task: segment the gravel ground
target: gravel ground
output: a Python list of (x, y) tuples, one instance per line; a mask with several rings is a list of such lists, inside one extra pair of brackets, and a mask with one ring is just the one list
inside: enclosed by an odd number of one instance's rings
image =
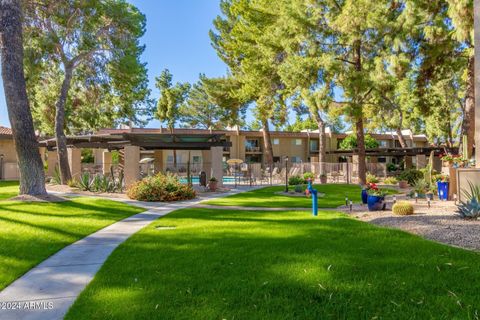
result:
[[(353, 215), (360, 220), (369, 222), (377, 225), (396, 228), (422, 236), (428, 239), (451, 245), (473, 250), (480, 251), (480, 220), (469, 220), (461, 218), (456, 211), (456, 206), (453, 201), (441, 201), (435, 200), (431, 202), (431, 207), (429, 208), (426, 200), (418, 200), (417, 204), (414, 200), (406, 200), (414, 205), (415, 214), (410, 216), (401, 216), (393, 215), (391, 209), (392, 201), (392, 197), (387, 197), (388, 205), (385, 211), (368, 212), (366, 205), (353, 205), (352, 212), (344, 206), (339, 209)], [(405, 197), (400, 195), (396, 199), (405, 200)]]

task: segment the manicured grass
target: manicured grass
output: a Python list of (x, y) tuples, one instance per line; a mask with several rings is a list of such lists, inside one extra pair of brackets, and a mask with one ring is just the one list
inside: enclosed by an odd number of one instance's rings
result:
[[(306, 212), (266, 212), (199, 209), (192, 208), (178, 211), (158, 220), (129, 239), (112, 254), (91, 283), (80, 296), (67, 315), (66, 319), (474, 319), (480, 312), (478, 287), (480, 254), (431, 242), (397, 230), (385, 229), (355, 220), (339, 213), (323, 211), (316, 219)], [(160, 230), (160, 226), (177, 228)]]
[[(114, 222), (143, 211), (143, 209), (113, 201), (90, 198), (76, 198), (70, 201), (58, 203), (21, 202), (17, 201), (0, 201), (0, 290), (30, 269), (62, 248)], [(9, 189), (11, 187), (0, 187), (0, 196), (5, 197), (5, 188)]]
[[(311, 207), (311, 198), (306, 197), (286, 196), (274, 193), (285, 190), (285, 186), (273, 186), (237, 194), (227, 197), (215, 199), (204, 202), (206, 204), (225, 206), (232, 205), (241, 206), (264, 207), (284, 207), (288, 208), (297, 207)], [(325, 184), (323, 185), (314, 185), (315, 189), (320, 193), (324, 193), (324, 197), (319, 197), (318, 202), (319, 208), (332, 208), (337, 207), (345, 203), (345, 196), (355, 202), (361, 202), (361, 189), (359, 185), (336, 184)], [(389, 190), (390, 194), (395, 191)], [(293, 190), (292, 185), (289, 189)]]
[(19, 189), (19, 182), (17, 181), (0, 181), (0, 200), (3, 200), (8, 199), (14, 197), (18, 195)]

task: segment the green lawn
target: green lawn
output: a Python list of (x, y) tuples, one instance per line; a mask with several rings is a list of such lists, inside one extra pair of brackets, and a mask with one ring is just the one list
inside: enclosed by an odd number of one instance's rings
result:
[[(285, 186), (274, 186), (237, 194), (227, 197), (210, 200), (202, 203), (223, 206), (233, 205), (240, 206), (265, 207), (283, 207), (287, 208), (298, 207), (311, 207), (311, 198), (304, 197), (288, 196), (280, 195), (274, 193), (285, 190)], [(318, 202), (319, 208), (328, 208), (337, 207), (345, 203), (345, 196), (355, 202), (361, 202), (361, 189), (359, 185), (336, 184), (325, 184), (323, 185), (314, 185), (315, 189), (320, 193), (324, 193), (324, 197), (319, 197)], [(388, 190), (391, 194), (394, 190)], [(292, 185), (289, 189), (293, 190)]]
[[(0, 201), (0, 290), (36, 265), (64, 247), (104, 227), (129, 216), (144, 211), (139, 208), (113, 201), (90, 198), (76, 198), (70, 201), (59, 203), (43, 203), (11, 201)], [(7, 198), (11, 187), (2, 185), (0, 189), (0, 197)]]
[(19, 189), (19, 182), (17, 181), (0, 181), (0, 200), (3, 200), (8, 199), (14, 197), (18, 195)]
[[(190, 208), (177, 211), (156, 221), (130, 238), (113, 253), (67, 314), (66, 319), (475, 319), (480, 312), (478, 281), (480, 277), (479, 254), (439, 244), (396, 230), (382, 228), (358, 221), (340, 213), (322, 211), (316, 219), (307, 212), (274, 212), (219, 210)], [(176, 227), (176, 229), (160, 229), (156, 227)]]

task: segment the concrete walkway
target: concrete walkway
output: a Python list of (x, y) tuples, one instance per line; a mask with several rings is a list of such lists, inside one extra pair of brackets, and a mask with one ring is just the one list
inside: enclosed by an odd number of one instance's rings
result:
[(110, 199), (112, 200), (124, 202), (145, 208), (147, 211), (134, 215), (104, 228), (64, 248), (29, 271), (0, 292), (0, 320), (45, 320), (62, 319), (70, 307), (81, 292), (89, 283), (114, 249), (132, 235), (155, 220), (175, 210), (194, 206), (204, 200), (226, 196), (244, 191), (248, 189), (237, 189), (230, 192), (221, 194), (205, 195), (197, 199), (168, 204), (141, 202), (124, 199)]

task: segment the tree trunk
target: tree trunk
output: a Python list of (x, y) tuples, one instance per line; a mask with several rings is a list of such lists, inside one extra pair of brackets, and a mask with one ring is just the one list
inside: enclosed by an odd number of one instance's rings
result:
[[(177, 153), (176, 149), (171, 150), (173, 151), (173, 164), (176, 172), (177, 166)], [(174, 131), (174, 127), (171, 127), (170, 130), (171, 135), (172, 133), (172, 137), (173, 137)]]
[(325, 170), (326, 156), (326, 140), (325, 127), (325, 123), (323, 120), (320, 116), (320, 115), (316, 114), (315, 117), (318, 126), (319, 132), (319, 175), (326, 174)]
[(469, 58), (467, 74), (466, 96), (465, 100), (464, 117), (462, 128), (462, 134), (467, 136), (467, 150), (468, 154), (463, 156), (469, 159), (472, 155), (475, 136), (475, 87), (474, 60), (474, 56)]
[(358, 149), (358, 175), (359, 183), (363, 185), (366, 184), (366, 155), (365, 148), (364, 133), (363, 120), (363, 116), (361, 116), (357, 119), (356, 124), (357, 147)]
[(264, 150), (264, 160), (265, 164), (269, 167), (273, 165), (273, 149), (271, 141), (269, 128), (268, 119), (262, 121), (263, 130)]
[[(359, 183), (363, 185), (366, 184), (366, 162), (365, 141), (364, 137), (363, 116), (363, 100), (367, 97), (363, 97), (358, 105), (354, 106), (358, 109), (356, 113), (356, 134), (357, 138), (358, 158), (358, 175)], [(361, 40), (357, 40), (354, 45), (355, 53), (355, 68), (357, 72), (361, 72), (363, 68), (362, 64), (361, 53)]]
[(407, 146), (407, 144), (405, 138), (404, 138), (402, 133), (402, 129), (397, 127), (396, 130), (395, 128), (399, 141), (399, 142), (402, 148), (406, 148)]
[(12, 127), (13, 135), (20, 173), (20, 194), (37, 195), (46, 195), (45, 182), (45, 175), (43, 165), (39, 151), (34, 129), (26, 88), (23, 66), (22, 14), (20, 4), (20, 0), (0, 0), (0, 36), (2, 76), (5, 95), (9, 119)]
[(69, 89), (70, 87), (73, 71), (73, 66), (67, 63), (65, 66), (65, 74), (60, 93), (60, 95), (56, 104), (55, 130), (55, 134), (57, 142), (57, 151), (58, 161), (60, 172), (61, 184), (67, 184), (68, 181), (72, 179), (72, 177), (68, 160), (67, 142), (64, 130), (65, 122), (65, 107)]

